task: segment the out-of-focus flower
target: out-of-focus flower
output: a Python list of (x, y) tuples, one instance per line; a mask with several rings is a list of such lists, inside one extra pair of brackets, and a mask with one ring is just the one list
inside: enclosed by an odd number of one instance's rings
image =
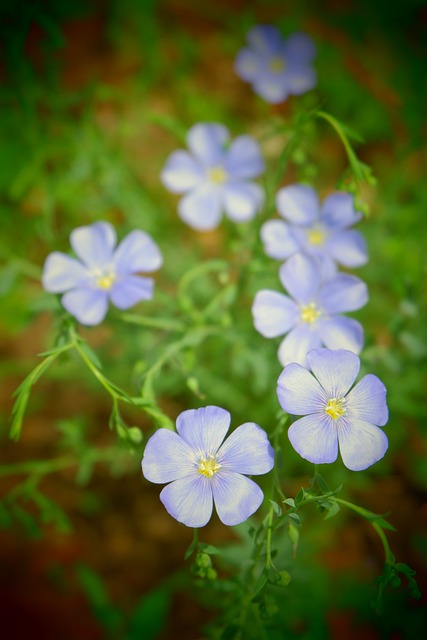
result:
[(219, 225), (223, 211), (233, 222), (243, 222), (253, 218), (263, 205), (264, 193), (260, 186), (250, 181), (263, 173), (264, 163), (258, 143), (248, 135), (239, 136), (230, 143), (228, 130), (222, 124), (200, 123), (193, 126), (187, 133), (187, 143), (190, 151), (178, 150), (170, 155), (161, 174), (161, 179), (166, 188), (175, 193), (185, 194), (178, 204), (178, 212), (183, 221), (198, 231), (210, 230)]
[(333, 349), (345, 348), (358, 354), (363, 346), (363, 329), (360, 323), (353, 319), (342, 316), (341, 313), (356, 310), (365, 305), (368, 299), (367, 285), (355, 276), (341, 273), (323, 281), (314, 259), (300, 254), (295, 254), (279, 269), (279, 278), (290, 296), (271, 290), (261, 290), (256, 294), (252, 308), (255, 327), (262, 335), (269, 338), (287, 334), (279, 347), (278, 356), (282, 366), (295, 362), (305, 365), (306, 355), (310, 350), (323, 346)]
[(279, 214), (287, 221), (277, 219), (266, 222), (261, 229), (261, 236), (266, 254), (278, 260), (283, 260), (300, 251), (317, 259), (324, 275), (330, 275), (337, 271), (336, 263), (351, 268), (365, 265), (368, 259), (366, 244), (362, 235), (358, 232), (349, 228), (361, 219), (362, 214), (354, 209), (354, 196), (344, 192), (335, 192), (326, 198), (320, 208), (317, 193), (309, 186), (296, 184), (280, 189), (276, 196), (276, 203)]
[(160, 492), (160, 498), (170, 515), (189, 527), (202, 527), (210, 520), (214, 503), (220, 520), (227, 525), (235, 525), (244, 521), (258, 509), (263, 499), (263, 493), (257, 484), (242, 474), (260, 475), (272, 470), (274, 462), (274, 453), (265, 432), (255, 423), (245, 423), (239, 427), (223, 442), (229, 428), (231, 418), (229, 412), (216, 406), (209, 406), (200, 409), (183, 411), (178, 417), (176, 425), (178, 433), (165, 429), (159, 429), (147, 442), (142, 463), (143, 474), (150, 481), (156, 483), (170, 483)]
[(120, 309), (126, 309), (141, 301), (153, 298), (154, 279), (136, 275), (141, 272), (151, 272), (157, 270), (162, 264), (162, 256), (157, 245), (147, 233), (139, 230), (131, 231), (116, 248), (117, 240), (114, 228), (108, 222), (97, 222), (91, 225), (77, 228), (70, 234), (70, 243), (78, 259), (73, 258), (61, 252), (52, 252), (47, 258), (43, 268), (42, 283), (44, 288), (51, 293), (64, 293), (61, 301), (66, 310), (82, 324), (91, 326), (99, 324), (107, 313), (109, 301)]
[(247, 37), (249, 46), (239, 51), (235, 61), (235, 71), (240, 78), (251, 84), (254, 91), (269, 103), (279, 103), (283, 101), (290, 95), (300, 95), (312, 89), (316, 84), (316, 72), (311, 64), (316, 52), (315, 46), (311, 38), (307, 34), (296, 32), (284, 40), (277, 28), (271, 25), (259, 25), (250, 30)]
[(278, 380), (277, 392), (280, 404), (285, 411), (291, 414), (305, 416), (293, 423), (289, 429), (288, 435), (294, 449), (304, 458), (314, 463), (330, 463), (336, 460), (339, 448), (345, 466), (353, 471), (364, 470), (385, 456), (388, 446), (387, 436), (378, 426), (384, 426), (388, 420), (388, 410), (386, 402), (386, 388), (379, 378), (371, 374), (366, 375), (350, 390), (358, 374), (360, 367), (360, 360), (358, 356), (346, 350), (331, 351), (327, 349), (318, 349), (310, 352), (306, 358), (311, 372), (295, 362), (285, 367)]

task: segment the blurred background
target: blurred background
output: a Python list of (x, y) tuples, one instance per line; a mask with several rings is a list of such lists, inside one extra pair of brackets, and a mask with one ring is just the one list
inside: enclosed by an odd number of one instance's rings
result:
[[(32, 391), (20, 442), (8, 440), (8, 423), (14, 390), (37, 363), (36, 355), (52, 346), (61, 320), (59, 302), (41, 289), (40, 274), (46, 255), (53, 250), (68, 251), (70, 230), (80, 225), (106, 219), (116, 226), (120, 239), (132, 228), (144, 228), (156, 239), (167, 259), (156, 279), (156, 297), (139, 310), (146, 315), (173, 315), (177, 282), (199, 260), (223, 259), (232, 262), (231, 277), (247, 259), (243, 239), (255, 243), (258, 228), (239, 230), (224, 222), (217, 231), (199, 234), (184, 226), (176, 215), (176, 198), (164, 190), (158, 176), (170, 151), (182, 146), (186, 129), (198, 121), (223, 122), (234, 135), (249, 133), (261, 140), (268, 165), (274, 172), (281, 149), (292, 140), (293, 126), (299, 137), (279, 176), (282, 185), (298, 180), (310, 181), (323, 196), (346, 181), (347, 157), (338, 136), (326, 122), (300, 124), (300, 112), (321, 107), (360, 135), (356, 153), (372, 168), (378, 185), (361, 185), (370, 214), (359, 226), (369, 243), (370, 263), (356, 273), (369, 284), (370, 302), (356, 316), (365, 326), (364, 370), (377, 374), (386, 384), (391, 417), (386, 429), (391, 446), (385, 459), (363, 474), (351, 473), (340, 462), (321, 469), (331, 487), (343, 483), (345, 495), (374, 512), (385, 514), (398, 531), (387, 534), (395, 556), (415, 569), (422, 593), (427, 589), (426, 295), (427, 182), (425, 178), (427, 85), (425, 81), (427, 9), (420, 0), (402, 2), (333, 0), (304, 2), (221, 0), (208, 4), (189, 0), (5, 1), (0, 2), (0, 72), (1, 332), (0, 599), (1, 625), (5, 638), (101, 638), (152, 639), (221, 637), (214, 624), (225, 596), (195, 586), (183, 557), (193, 533), (169, 517), (158, 499), (159, 488), (144, 481), (139, 470), (143, 446), (118, 446), (116, 434), (109, 430), (110, 399), (75, 357), (56, 363)], [(427, 622), (424, 596), (416, 602), (403, 587), (384, 593), (383, 614), (374, 614), (370, 602), (376, 597), (372, 582), (382, 569), (383, 551), (370, 524), (345, 512), (326, 522), (315, 511), (305, 514), (297, 558), (287, 566), (291, 576), (271, 638), (422, 638)], [(266, 428), (279, 409), (270, 383), (282, 370), (276, 358), (277, 342), (265, 340), (253, 330), (250, 309), (253, 294), (261, 287), (277, 288), (277, 264), (262, 258), (260, 249), (242, 300), (247, 318), (241, 319), (232, 305), (218, 310), (218, 322), (236, 327), (229, 339), (209, 338), (204, 344), (181, 350), (155, 382), (160, 407), (173, 421), (182, 410), (213, 403), (228, 407), (235, 426), (250, 419)], [(302, 29), (316, 41), (318, 85), (314, 92), (273, 107), (263, 102), (233, 72), (233, 61), (252, 25), (275, 23), (285, 35)], [(80, 330), (102, 361), (109, 377), (123, 387), (133, 389), (158, 352), (174, 342), (169, 333), (126, 324), (113, 311), (100, 328)], [(202, 540), (226, 548), (216, 567), (224, 577), (243, 560), (234, 546), (244, 532), (227, 529), (214, 517), (202, 533)], [(286, 443), (284, 492), (291, 497), (308, 483), (313, 470)], [(208, 301), (222, 285), (217, 273), (206, 275), (192, 284), (194, 300)], [(282, 117), (290, 124), (289, 132), (263, 140), (264, 124)], [(124, 407), (124, 419), (149, 433), (153, 423), (142, 412)], [(31, 466), (34, 460), (56, 460), (45, 468)]]

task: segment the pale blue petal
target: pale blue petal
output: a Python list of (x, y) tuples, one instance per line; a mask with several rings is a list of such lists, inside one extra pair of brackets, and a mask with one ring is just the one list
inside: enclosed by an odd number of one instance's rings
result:
[(79, 227), (72, 231), (70, 237), (70, 242), (74, 251), (87, 267), (94, 268), (106, 266), (112, 260), (113, 251), (117, 241), (115, 232), (113, 226), (106, 222), (98, 222), (91, 225)]
[(298, 302), (304, 304), (312, 302), (318, 297), (321, 281), (321, 273), (315, 260), (301, 253), (296, 253), (287, 260), (280, 268), (279, 273), (279, 277), (284, 287), (293, 298)]
[(303, 417), (292, 424), (288, 431), (288, 437), (294, 449), (305, 459), (316, 464), (332, 463), (336, 460), (338, 453), (338, 442), (337, 429), (332, 419), (326, 414), (317, 414)]
[(173, 481), (162, 490), (160, 494), (160, 499), (170, 515), (180, 522), (189, 527), (198, 528), (205, 526), (212, 515), (213, 503), (211, 483), (211, 479), (199, 474), (186, 477)]
[(298, 326), (290, 331), (279, 347), (278, 356), (280, 363), (285, 366), (291, 363), (298, 363), (305, 366), (307, 361), (306, 357), (308, 352), (321, 346), (321, 340), (315, 328), (305, 324)]
[(229, 471), (224, 472), (220, 471), (212, 477), (212, 488), (216, 510), (220, 519), (225, 525), (232, 526), (239, 524), (247, 520), (260, 506), (263, 500), (263, 492), (257, 484), (245, 476)]
[(335, 350), (340, 349), (345, 349), (353, 352), (359, 355), (364, 343), (364, 333), (362, 325), (357, 321), (351, 318), (338, 316), (328, 319), (319, 319), (316, 325), (316, 329), (324, 345), (329, 349)]
[(247, 82), (251, 82), (257, 78), (262, 71), (263, 66), (262, 63), (262, 59), (256, 51), (246, 48), (239, 51), (234, 62), (234, 68), (237, 75), (243, 80)]
[(255, 329), (265, 337), (270, 338), (283, 335), (296, 325), (299, 319), (300, 313), (298, 308), (294, 301), (285, 295), (274, 291), (266, 290), (262, 290), (256, 294), (252, 308)]
[(284, 51), (287, 56), (300, 63), (312, 61), (316, 54), (316, 47), (314, 41), (306, 34), (302, 32), (295, 32), (286, 39)]
[(363, 470), (369, 467), (379, 460), (383, 458), (388, 448), (388, 440), (386, 435), (381, 429), (374, 425), (354, 417), (347, 419), (344, 417), (339, 420), (338, 429), (338, 435), (340, 452), (345, 466), (349, 469), (355, 471)]
[(223, 190), (223, 195), (224, 209), (228, 217), (235, 222), (242, 222), (253, 218), (262, 207), (264, 199), (264, 193), (262, 188), (258, 185), (253, 183), (240, 181), (234, 181), (225, 184)]
[(202, 456), (206, 457), (210, 455), (215, 455), (218, 449), (222, 443), (228, 431), (230, 425), (231, 417), (229, 412), (217, 406), (209, 406), (193, 410), (187, 410), (181, 413), (178, 417), (176, 423), (177, 430), (179, 434), (189, 445), (193, 450)]
[(354, 196), (345, 192), (334, 192), (323, 201), (321, 212), (321, 217), (322, 221), (327, 227), (344, 229), (356, 223), (362, 218), (362, 214), (354, 209)]
[(368, 260), (368, 256), (366, 243), (362, 235), (358, 232), (354, 230), (342, 230), (331, 235), (326, 242), (326, 249), (330, 254), (334, 260), (346, 267), (352, 268), (362, 266), (366, 264)]
[(283, 41), (280, 33), (276, 26), (264, 24), (265, 25), (258, 25), (252, 28), (247, 35), (247, 39), (250, 45), (255, 48), (255, 50), (261, 53), (268, 54), (280, 50)]
[(119, 279), (113, 286), (109, 293), (111, 302), (119, 309), (127, 309), (133, 306), (143, 300), (148, 300), (153, 297), (154, 281), (150, 278), (146, 278), (138, 276), (126, 276), (126, 277)]
[(191, 151), (198, 160), (209, 166), (223, 161), (224, 156), (224, 145), (229, 141), (229, 133), (226, 127), (220, 124), (210, 123), (200, 123), (193, 126), (187, 133), (187, 142)]
[(284, 101), (288, 96), (290, 92), (289, 84), (285, 78), (284, 82), (283, 79), (272, 74), (265, 74), (258, 79), (253, 85), (253, 90), (268, 103), (277, 104)]
[(116, 274), (132, 274), (140, 272), (150, 272), (156, 270), (162, 266), (163, 258), (158, 246), (148, 234), (140, 230), (135, 230), (130, 233), (122, 240), (114, 253), (113, 262)]
[(277, 192), (276, 199), (276, 204), (280, 215), (292, 223), (299, 225), (308, 225), (317, 220), (319, 212), (319, 204), (317, 195), (313, 188), (305, 185), (294, 184), (281, 189)]
[(309, 371), (299, 364), (293, 363), (285, 367), (278, 379), (277, 393), (279, 401), (283, 409), (288, 413), (296, 415), (303, 415), (315, 413), (322, 413), (327, 401), (324, 391), (319, 383)]
[(200, 164), (187, 151), (177, 150), (170, 155), (164, 168), (161, 173), (161, 180), (164, 186), (170, 191), (174, 193), (183, 193), (192, 189), (204, 179), (205, 173)]
[(290, 92), (294, 95), (300, 95), (314, 88), (317, 83), (317, 75), (313, 67), (309, 66), (305, 66), (293, 70), (289, 73), (287, 81), (289, 85)]
[(368, 300), (368, 290), (366, 285), (363, 281), (356, 277), (348, 274), (338, 274), (325, 282), (319, 294), (319, 304), (328, 314), (333, 314), (358, 310), (366, 304)]
[(263, 225), (260, 232), (261, 238), (264, 245), (264, 250), (267, 255), (278, 260), (284, 260), (300, 249), (301, 244), (295, 236), (291, 226), (280, 220), (270, 220)]
[(61, 302), (66, 310), (78, 320), (81, 324), (89, 326), (94, 326), (100, 323), (104, 318), (108, 309), (108, 295), (107, 291), (88, 287), (86, 288), (81, 288), (68, 291), (62, 298)]
[(274, 467), (274, 451), (269, 442), (266, 432), (254, 423), (245, 423), (237, 428), (227, 439), (218, 450), (217, 461), (221, 466), (221, 472), (228, 470), (238, 473), (253, 475), (263, 474), (268, 472)]
[(235, 138), (228, 149), (224, 164), (224, 168), (232, 178), (239, 178), (248, 179), (255, 178), (264, 172), (265, 167), (264, 162), (259, 145), (255, 139), (247, 135), (243, 135)]
[(88, 282), (90, 275), (86, 267), (76, 260), (60, 252), (53, 252), (47, 256), (43, 269), (42, 279), (42, 284), (45, 290), (52, 293), (61, 293), (73, 288), (81, 286)]
[(385, 386), (377, 376), (369, 374), (363, 377), (348, 394), (346, 400), (346, 405), (347, 411), (346, 416), (350, 421), (355, 417), (359, 419), (379, 426), (383, 426), (387, 423), (389, 415), (386, 400), (387, 391)]
[(195, 454), (186, 442), (176, 433), (168, 429), (161, 428), (155, 432), (153, 436), (149, 439), (146, 445), (142, 462), (142, 472), (146, 479), (154, 483), (167, 483), (192, 474), (193, 476), (197, 469), (197, 460)]
[(203, 184), (182, 198), (178, 205), (178, 212), (182, 220), (191, 227), (199, 231), (204, 231), (211, 230), (217, 227), (221, 219), (222, 214), (221, 191), (218, 187), (208, 184)]
[(310, 352), (307, 357), (307, 361), (310, 368), (324, 389), (328, 399), (344, 397), (354, 382), (359, 372), (360, 366), (360, 360), (358, 356), (350, 351), (341, 349), (337, 350), (323, 349), (317, 349)]

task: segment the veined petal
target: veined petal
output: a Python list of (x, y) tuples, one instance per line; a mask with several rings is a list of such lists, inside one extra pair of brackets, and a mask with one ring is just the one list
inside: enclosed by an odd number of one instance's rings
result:
[(227, 439), (222, 445), (218, 451), (217, 460), (223, 470), (229, 470), (238, 473), (253, 475), (257, 475), (266, 473), (272, 469), (274, 465), (274, 451), (269, 442), (266, 432), (254, 423), (245, 423), (237, 428)]
[(348, 394), (346, 400), (347, 414), (348, 420), (352, 421), (354, 417), (366, 422), (372, 423), (379, 426), (384, 426), (388, 420), (388, 408), (386, 402), (387, 389), (380, 379), (376, 376), (372, 374), (367, 374), (362, 378)]
[(203, 184), (182, 198), (178, 205), (178, 211), (181, 219), (191, 227), (199, 231), (204, 231), (214, 229), (219, 223), (221, 219), (221, 189), (213, 185), (207, 184)]
[(309, 371), (297, 363), (293, 363), (286, 366), (278, 379), (277, 393), (279, 401), (283, 409), (288, 413), (296, 415), (303, 415), (323, 412), (326, 402), (326, 397), (324, 391), (319, 383)]
[(42, 284), (45, 290), (52, 293), (61, 293), (73, 288), (84, 285), (90, 277), (87, 268), (75, 259), (61, 252), (53, 252), (47, 256), (43, 269), (42, 280)]
[(271, 290), (262, 290), (256, 294), (252, 308), (255, 329), (265, 337), (269, 338), (283, 335), (297, 324), (299, 317), (299, 310), (295, 302), (285, 295)]
[(280, 215), (292, 223), (299, 225), (308, 225), (318, 219), (319, 205), (318, 198), (316, 192), (310, 187), (305, 185), (295, 184), (281, 189), (277, 192), (276, 199), (276, 204)]
[(204, 179), (204, 172), (199, 162), (196, 161), (191, 154), (183, 150), (176, 150), (168, 158), (166, 164), (161, 173), (161, 180), (164, 186), (170, 191), (174, 193), (183, 193), (192, 189)]
[(321, 340), (316, 329), (304, 323), (292, 329), (284, 339), (279, 347), (278, 356), (280, 363), (285, 366), (291, 363), (298, 363), (305, 366), (307, 361), (307, 354), (310, 350), (315, 349), (321, 346)]
[(212, 488), (215, 506), (217, 512), (220, 519), (225, 525), (232, 526), (242, 523), (250, 517), (259, 507), (262, 503), (263, 499), (263, 492), (257, 484), (245, 476), (231, 471), (224, 471), (220, 470), (212, 479)]
[(314, 88), (317, 83), (317, 75), (315, 69), (310, 65), (306, 66), (300, 66), (297, 68), (291, 70), (288, 76), (288, 81), (290, 92), (294, 95), (300, 95)]
[(134, 276), (130, 275), (119, 279), (113, 286), (110, 292), (110, 300), (118, 309), (127, 309), (133, 306), (143, 300), (148, 300), (153, 297), (154, 279), (138, 276)]
[(197, 454), (204, 456), (215, 455), (225, 437), (230, 425), (231, 417), (229, 412), (217, 406), (208, 406), (194, 410), (187, 410), (181, 413), (178, 417), (176, 423), (177, 430), (179, 434)]
[(287, 260), (280, 268), (279, 273), (279, 277), (284, 287), (295, 300), (300, 303), (309, 303), (316, 299), (318, 295), (321, 282), (321, 276), (319, 268), (315, 260), (301, 253), (296, 253)]
[(213, 506), (212, 491), (210, 480), (204, 476), (199, 474), (181, 478), (172, 482), (163, 489), (160, 494), (160, 499), (170, 515), (180, 522), (189, 527), (198, 528), (205, 526), (211, 517)]
[(344, 229), (330, 235), (326, 242), (326, 249), (335, 260), (344, 266), (352, 268), (362, 266), (368, 262), (368, 256), (366, 243), (362, 235), (357, 231)]
[(293, 254), (301, 248), (301, 244), (295, 236), (290, 225), (281, 220), (270, 220), (263, 225), (260, 232), (261, 238), (264, 245), (264, 250), (267, 255), (278, 260), (284, 260)]
[(262, 60), (258, 53), (248, 48), (244, 48), (238, 52), (234, 62), (234, 69), (237, 75), (243, 80), (249, 82), (254, 81), (262, 71)]
[(146, 445), (142, 462), (142, 472), (146, 479), (154, 483), (167, 483), (195, 473), (197, 461), (194, 453), (188, 444), (176, 433), (168, 429), (161, 428), (155, 432), (148, 441)]
[(325, 414), (317, 414), (313, 415), (308, 415), (298, 420), (292, 424), (288, 431), (288, 437), (294, 449), (305, 459), (316, 464), (331, 463), (336, 460), (338, 453), (338, 440), (337, 429), (331, 418)]
[(270, 53), (281, 49), (282, 39), (279, 29), (272, 25), (262, 24), (264, 25), (258, 25), (252, 28), (247, 35), (247, 39), (250, 45), (251, 45), (258, 51), (262, 53)]
[(224, 163), (224, 167), (227, 173), (233, 178), (248, 179), (255, 178), (264, 172), (265, 166), (259, 145), (255, 139), (248, 135), (242, 135), (235, 138), (228, 149)]
[(288, 37), (285, 42), (285, 52), (287, 56), (300, 63), (309, 62), (316, 56), (316, 47), (313, 39), (303, 32), (295, 32)]
[(110, 263), (117, 240), (115, 231), (112, 225), (106, 222), (97, 222), (87, 226), (79, 227), (73, 230), (70, 235), (70, 242), (73, 249), (77, 255), (88, 268), (93, 268), (102, 267)]
[(226, 127), (220, 124), (212, 123), (199, 123), (190, 128), (187, 134), (187, 140), (188, 146), (196, 158), (205, 164), (210, 165), (214, 164), (223, 160), (224, 154), (224, 145), (229, 141), (229, 133)]
[(344, 192), (335, 192), (328, 196), (323, 202), (321, 209), (321, 218), (323, 223), (328, 227), (344, 229), (356, 223), (362, 218), (362, 214), (354, 209), (354, 195)]
[(329, 349), (335, 350), (340, 349), (345, 349), (353, 352), (359, 355), (364, 343), (364, 333), (362, 325), (357, 321), (351, 318), (336, 316), (329, 319), (319, 319), (316, 326), (317, 331), (323, 344)]
[(161, 267), (163, 262), (163, 258), (158, 246), (148, 234), (140, 230), (135, 230), (130, 233), (122, 240), (114, 253), (113, 262), (116, 274), (134, 274), (140, 272), (149, 272), (154, 271)]
[(308, 353), (307, 361), (310, 368), (323, 388), (328, 399), (344, 397), (354, 382), (359, 372), (360, 366), (360, 359), (356, 354), (350, 351), (342, 349), (337, 350), (323, 349), (316, 349)]
[(262, 188), (258, 185), (250, 182), (238, 181), (235, 181), (224, 184), (223, 195), (224, 209), (229, 218), (235, 222), (242, 222), (253, 218), (262, 206), (264, 199), (264, 193)]
[(361, 280), (355, 276), (340, 273), (325, 282), (319, 294), (319, 304), (328, 314), (333, 314), (358, 310), (366, 304), (368, 300), (368, 290), (366, 284)]
[(345, 466), (349, 469), (355, 471), (363, 470), (369, 467), (379, 460), (383, 458), (388, 448), (388, 440), (386, 435), (379, 427), (352, 416), (351, 419), (346, 417), (342, 418), (338, 421), (338, 435), (340, 452)]
[(104, 318), (108, 309), (108, 292), (88, 287), (70, 290), (63, 296), (61, 302), (65, 309), (78, 320), (81, 324), (89, 326), (94, 326), (100, 323)]

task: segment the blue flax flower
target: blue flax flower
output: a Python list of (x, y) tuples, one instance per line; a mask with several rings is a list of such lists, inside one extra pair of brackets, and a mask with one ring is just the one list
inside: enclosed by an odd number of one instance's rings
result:
[(175, 193), (185, 194), (178, 204), (178, 212), (183, 221), (193, 228), (200, 231), (210, 230), (218, 226), (223, 212), (234, 222), (243, 222), (253, 218), (263, 205), (264, 193), (260, 186), (250, 181), (264, 172), (264, 163), (258, 143), (251, 137), (247, 135), (238, 136), (231, 144), (228, 131), (222, 124), (200, 123), (193, 126), (187, 133), (187, 143), (190, 151), (178, 150), (170, 155), (161, 174), (161, 179), (166, 188)]
[(176, 425), (178, 433), (165, 429), (159, 429), (147, 442), (142, 463), (143, 474), (150, 481), (156, 483), (170, 483), (160, 492), (160, 498), (170, 515), (187, 526), (196, 528), (204, 526), (210, 519), (214, 504), (220, 520), (227, 525), (235, 525), (244, 521), (258, 509), (263, 500), (263, 493), (257, 484), (242, 474), (265, 474), (273, 468), (274, 454), (265, 432), (256, 423), (246, 423), (237, 428), (224, 443), (224, 439), (229, 429), (231, 417), (228, 411), (215, 406), (209, 406), (201, 409), (184, 411), (178, 416)]
[(301, 254), (296, 254), (280, 267), (279, 278), (290, 296), (271, 290), (261, 290), (256, 294), (252, 308), (255, 327), (262, 335), (269, 338), (287, 334), (279, 347), (278, 356), (282, 366), (295, 362), (305, 365), (306, 355), (310, 350), (323, 346), (333, 349), (345, 348), (356, 353), (360, 352), (364, 341), (363, 328), (356, 320), (342, 316), (341, 313), (356, 310), (365, 305), (368, 299), (367, 285), (355, 276), (339, 273), (325, 280), (321, 276), (314, 259)]
[(249, 46), (241, 50), (238, 54), (235, 61), (235, 71), (241, 79), (251, 84), (254, 91), (265, 100), (270, 103), (279, 103), (283, 101), (290, 95), (300, 95), (312, 89), (316, 84), (316, 72), (311, 64), (316, 52), (315, 46), (311, 38), (303, 33), (294, 33), (284, 40), (277, 28), (271, 25), (259, 25), (250, 30), (247, 37)]
[(266, 254), (278, 260), (285, 260), (296, 252), (301, 252), (316, 258), (323, 273), (330, 275), (337, 270), (336, 263), (351, 268), (364, 265), (368, 261), (366, 244), (362, 235), (358, 232), (349, 228), (361, 219), (362, 214), (354, 209), (354, 196), (344, 192), (335, 192), (326, 198), (320, 208), (317, 193), (309, 186), (296, 184), (280, 189), (276, 196), (277, 211), (285, 220), (271, 220), (265, 223), (260, 231)]
[(150, 272), (158, 269), (162, 264), (162, 257), (158, 247), (149, 235), (142, 231), (136, 230), (127, 235), (116, 248), (117, 240), (114, 228), (108, 222), (97, 222), (91, 225), (77, 228), (70, 234), (70, 243), (78, 259), (73, 258), (61, 252), (52, 252), (47, 258), (44, 265), (42, 279), (43, 288), (52, 293), (64, 293), (61, 301), (66, 310), (82, 324), (91, 326), (99, 324), (107, 313), (109, 301), (120, 309), (127, 309), (140, 301), (152, 298), (154, 283), (153, 279), (136, 275), (140, 272)]
[(388, 446), (388, 440), (380, 426), (384, 426), (388, 420), (388, 410), (386, 402), (386, 388), (376, 375), (367, 374), (350, 390), (359, 372), (360, 360), (358, 356), (346, 350), (331, 351), (327, 349), (318, 349), (310, 352), (307, 357), (309, 370), (296, 363), (286, 366), (278, 380), (277, 394), (282, 407), (287, 413), (304, 416), (293, 423), (288, 432), (289, 439), (295, 450), (304, 458), (314, 463), (331, 463), (336, 460), (339, 448), (345, 466), (354, 471), (364, 470), (385, 456)]

